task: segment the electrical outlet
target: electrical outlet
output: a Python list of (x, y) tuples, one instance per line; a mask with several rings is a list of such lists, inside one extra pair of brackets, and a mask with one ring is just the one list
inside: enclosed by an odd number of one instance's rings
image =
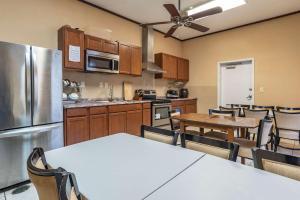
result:
[(260, 87), (259, 90), (262, 94), (264, 91), (264, 87)]

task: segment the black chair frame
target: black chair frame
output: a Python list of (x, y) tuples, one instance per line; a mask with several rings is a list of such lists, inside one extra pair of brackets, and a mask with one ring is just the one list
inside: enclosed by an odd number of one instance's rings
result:
[(219, 109), (225, 111), (231, 111), (238, 110), (238, 116), (234, 115), (237, 117), (239, 117), (241, 114), (241, 108), (232, 108), (231, 106), (231, 108), (220, 106), (219, 105)]
[(294, 156), (277, 153), (269, 151), (256, 148), (253, 148), (252, 151), (253, 159), (254, 163), (254, 167), (260, 169), (264, 170), (263, 166), (262, 159), (265, 159), (283, 163), (290, 164), (288, 165), (300, 166), (300, 157), (296, 157)]
[(170, 122), (171, 130), (173, 130), (173, 131), (180, 128), (181, 127), (176, 127), (174, 124), (172, 119), (171, 116), (172, 113), (175, 113), (176, 110), (172, 109), (174, 110), (170, 110), (169, 113)]
[(236, 161), (238, 154), (239, 149), (239, 145), (235, 143), (226, 142), (226, 141), (217, 140), (201, 136), (192, 135), (184, 133), (183, 133), (179, 136), (181, 136), (181, 144), (183, 148), (186, 148), (186, 140), (189, 141), (195, 142), (208, 145), (213, 146), (224, 149), (226, 149), (230, 150), (229, 160), (236, 162)]
[[(257, 148), (261, 148), (261, 143), (262, 135), (264, 128), (265, 123), (272, 123), (272, 120), (267, 117), (265, 119), (261, 120), (260, 119), (258, 130), (256, 145)], [(274, 141), (273, 139), (274, 135), (272, 131), (273, 125), (272, 126), (269, 134), (270, 138), (270, 139), (267, 144), (271, 143), (271, 149), (273, 149), (273, 145)], [(268, 151), (268, 145), (267, 145), (265, 147)]]
[(148, 126), (144, 125), (142, 125), (141, 128), (141, 137), (144, 138), (144, 132), (147, 131), (156, 133), (167, 136), (173, 137), (172, 145), (176, 145), (177, 143), (178, 138), (179, 134), (178, 132), (172, 130), (168, 130), (155, 127)]
[(217, 114), (230, 114), (233, 118), (235, 116), (235, 112), (230, 110), (221, 110), (209, 109), (209, 115), (213, 115), (214, 113)]
[[(66, 186), (68, 180), (70, 180), (70, 183), (73, 188), (74, 186), (74, 191), (76, 196), (78, 200), (82, 200), (81, 194), (80, 194), (75, 176), (73, 173), (68, 172), (64, 169), (63, 168), (51, 169), (46, 160), (43, 149), (39, 147), (35, 148), (34, 148), (27, 161), (27, 167), (28, 171), (33, 174), (39, 176), (54, 176), (56, 180), (57, 186), (57, 191), (59, 192), (59, 196), (60, 200), (69, 200), (67, 195)], [(34, 166), (32, 162), (32, 161), (36, 162), (40, 157), (42, 162), (45, 167), (45, 169), (41, 169)]]
[(289, 111), (299, 111), (300, 113), (300, 108), (286, 107), (277, 106), (276, 109), (278, 111), (286, 110)]

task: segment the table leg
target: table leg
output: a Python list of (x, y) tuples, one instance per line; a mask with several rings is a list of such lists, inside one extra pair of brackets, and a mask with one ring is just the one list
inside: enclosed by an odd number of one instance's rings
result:
[(181, 133), (185, 133), (186, 129), (185, 124), (183, 121), (180, 121), (180, 131)]
[(199, 128), (200, 132), (200, 135), (204, 135), (204, 128), (199, 127), (201, 128)]
[(241, 128), (241, 138), (246, 138), (246, 128)]
[(234, 138), (234, 129), (232, 128), (228, 128), (227, 131), (227, 138), (228, 142), (233, 142)]

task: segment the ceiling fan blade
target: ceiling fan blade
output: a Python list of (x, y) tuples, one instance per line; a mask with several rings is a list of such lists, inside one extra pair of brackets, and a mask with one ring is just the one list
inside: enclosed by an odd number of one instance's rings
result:
[(193, 20), (194, 20), (205, 17), (211, 15), (217, 14), (222, 12), (223, 11), (221, 7), (217, 7), (213, 8), (197, 13), (190, 16), (188, 16), (193, 18)]
[(209, 28), (204, 26), (193, 23), (191, 23), (191, 24), (187, 26), (186, 24), (185, 26), (196, 30), (202, 32), (206, 32), (210, 29)]
[(164, 37), (166, 38), (172, 36), (172, 35), (176, 30), (178, 27), (178, 25), (174, 25), (174, 27), (173, 25), (165, 35)]
[(163, 24), (168, 24), (173, 22), (171, 21), (166, 21), (162, 22), (156, 22), (152, 23), (140, 24), (143, 26), (158, 25)]
[(180, 15), (179, 11), (177, 9), (174, 4), (164, 4), (164, 6), (168, 11), (172, 17), (179, 17)]

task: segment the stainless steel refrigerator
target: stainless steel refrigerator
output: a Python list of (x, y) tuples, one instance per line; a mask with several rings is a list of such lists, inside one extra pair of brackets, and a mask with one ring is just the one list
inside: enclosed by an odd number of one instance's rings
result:
[(58, 50), (54, 50), (31, 46), (0, 42), (0, 189), (28, 180), (26, 165), (27, 158), (34, 147), (43, 147), (46, 151), (64, 146), (63, 127), (62, 86), (62, 53)]

